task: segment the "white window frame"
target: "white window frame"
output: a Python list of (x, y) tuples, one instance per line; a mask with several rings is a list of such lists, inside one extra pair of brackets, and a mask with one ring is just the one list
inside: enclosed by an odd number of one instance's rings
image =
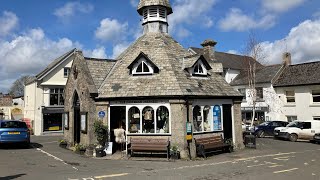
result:
[[(295, 102), (295, 91), (293, 90), (287, 90), (285, 91), (286, 103), (294, 104)], [(288, 102), (288, 98), (293, 98), (294, 102)], [(293, 96), (287, 95), (287, 92), (293, 92)]]
[[(207, 75), (207, 70), (204, 65), (201, 61), (198, 61), (194, 66), (192, 70), (192, 74), (195, 75)], [(197, 66), (202, 69), (203, 72), (202, 73), (198, 71), (197, 73), (196, 68)]]
[[(145, 75), (154, 74), (154, 68), (143, 58), (141, 58), (141, 59), (137, 61), (137, 62), (134, 66), (132, 70), (132, 74), (135, 75)], [(149, 68), (149, 72), (144, 72), (144, 69), (142, 69), (142, 72), (137, 72), (137, 70), (140, 65), (141, 64), (142, 64), (142, 68), (144, 67), (143, 64), (144, 64)]]
[(68, 77), (70, 74), (71, 68), (69, 67), (64, 67), (64, 78), (68, 78)]
[[(193, 111), (196, 106), (200, 107), (201, 117), (201, 127), (200, 131), (195, 131), (195, 127), (193, 130), (193, 133), (196, 134), (206, 133), (211, 132), (220, 132), (224, 130), (223, 127), (223, 110), (221, 105), (217, 105), (220, 107), (221, 113), (221, 129), (217, 130), (214, 130), (213, 117), (213, 109), (215, 105), (210, 105), (208, 104), (204, 105), (194, 104), (192, 108), (192, 113), (193, 115)], [(207, 120), (210, 126), (210, 130), (205, 131), (204, 128), (204, 109), (206, 106), (210, 107), (208, 115)], [(193, 116), (192, 121), (193, 127), (194, 125), (194, 118)]]

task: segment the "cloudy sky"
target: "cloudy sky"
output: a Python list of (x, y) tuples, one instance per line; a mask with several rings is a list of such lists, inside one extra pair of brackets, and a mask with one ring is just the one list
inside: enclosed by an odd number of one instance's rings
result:
[[(78, 48), (83, 50), (85, 56), (101, 58), (114, 58), (133, 42), (141, 33), (141, 19), (136, 11), (138, 0), (96, 0), (92, 1), (86, 0), (75, 1), (69, 0), (30, 0), (26, 1), (16, 0), (0, 1), (0, 92), (6, 93), (13, 82), (22, 75), (36, 75), (54, 59), (73, 48)], [(288, 50), (292, 55), (292, 60), (294, 64), (312, 61), (320, 60), (320, 1), (316, 0), (170, 0), (174, 13), (169, 16), (170, 34), (186, 48), (191, 46), (199, 48), (202, 41), (209, 38), (217, 41), (216, 51), (243, 54), (250, 32), (254, 34), (256, 38), (260, 41), (267, 56), (265, 61), (270, 64), (281, 63), (281, 53)]]

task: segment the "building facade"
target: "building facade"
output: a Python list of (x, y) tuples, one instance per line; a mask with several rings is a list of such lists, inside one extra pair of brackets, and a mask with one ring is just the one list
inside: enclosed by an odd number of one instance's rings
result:
[(42, 135), (48, 133), (59, 132), (63, 132), (62, 123), (63, 123), (64, 101), (64, 88), (68, 77), (70, 72), (70, 68), (74, 57), (75, 48), (56, 59), (50, 64), (41, 72), (28, 82), (26, 83), (24, 93), (24, 98), (25, 102), (24, 107), (24, 118), (31, 122), (32, 129), (35, 135)]
[[(96, 142), (92, 128), (94, 121), (101, 120), (107, 124), (110, 130), (110, 141), (116, 144), (114, 130), (120, 128), (125, 129), (126, 143), (130, 143), (130, 138), (138, 137), (145, 138), (162, 138), (169, 139), (171, 143), (178, 146), (182, 158), (195, 157), (195, 147), (194, 140), (186, 141), (187, 126), (192, 126), (192, 137), (203, 137), (213, 135), (221, 135), (227, 139), (232, 139), (236, 148), (243, 148), (240, 104), (243, 96), (227, 83), (221, 75), (223, 71), (221, 63), (217, 63), (212, 58), (199, 54), (195, 54), (185, 49), (168, 34), (168, 27), (167, 16), (173, 12), (168, 0), (157, 0), (151, 1), (141, 0), (138, 7), (138, 13), (142, 16), (144, 33), (115, 60), (101, 60), (84, 58), (81, 51), (77, 51), (65, 89), (65, 113), (64, 136), (70, 144), (80, 143), (88, 145)], [(211, 40), (206, 40), (202, 44), (206, 53), (213, 54), (212, 48), (216, 43)]]

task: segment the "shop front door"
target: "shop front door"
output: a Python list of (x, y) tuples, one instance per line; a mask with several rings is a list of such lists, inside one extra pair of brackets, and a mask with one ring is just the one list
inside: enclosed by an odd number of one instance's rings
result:
[(232, 117), (231, 108), (231, 104), (223, 104), (223, 126), (224, 138), (227, 139), (233, 138), (232, 135), (233, 134), (232, 131)]

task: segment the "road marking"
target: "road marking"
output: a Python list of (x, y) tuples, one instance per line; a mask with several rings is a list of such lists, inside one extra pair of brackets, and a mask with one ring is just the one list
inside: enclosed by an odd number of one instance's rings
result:
[(268, 166), (269, 168), (270, 166), (270, 168), (283, 166), (284, 165), (275, 164), (277, 165)]
[[(50, 157), (52, 157), (56, 160), (61, 162), (66, 165), (71, 165), (67, 163), (63, 160), (45, 151), (39, 148), (37, 148), (35, 149), (45, 154)], [(76, 167), (72, 166), (71, 166), (73, 169), (78, 170)]]
[(100, 179), (105, 178), (116, 177), (129, 175), (131, 173), (122, 173), (120, 174), (114, 174), (106, 175), (98, 176), (94, 176), (94, 178)]
[(273, 172), (274, 174), (281, 173), (288, 172), (299, 169), (300, 168), (293, 168), (291, 169), (290, 169), (278, 171)]
[(283, 156), (285, 157), (280, 157), (274, 158), (272, 159), (283, 161), (288, 161), (290, 157), (296, 157), (294, 156)]
[(266, 162), (262, 164), (252, 165), (246, 167), (250, 168), (248, 167), (254, 167), (261, 166), (269, 164), (275, 165), (276, 163), (264, 161)]

